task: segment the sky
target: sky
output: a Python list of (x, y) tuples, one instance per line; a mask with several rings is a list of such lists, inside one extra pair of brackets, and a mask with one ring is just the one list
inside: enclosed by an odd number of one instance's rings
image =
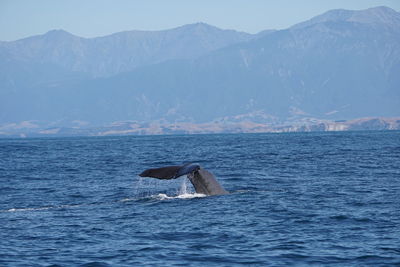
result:
[(107, 35), (117, 32), (129, 30), (161, 30), (173, 28), (192, 23), (203, 22), (225, 29), (233, 29), (250, 33), (255, 33), (268, 29), (283, 29), (330, 10), (339, 8), (357, 10), (378, 6), (386, 6), (400, 12), (400, 0), (247, 0), (97, 0), (0, 0), (0, 41), (11, 41), (34, 35), (42, 34), (54, 29), (63, 29), (75, 35), (88, 38)]

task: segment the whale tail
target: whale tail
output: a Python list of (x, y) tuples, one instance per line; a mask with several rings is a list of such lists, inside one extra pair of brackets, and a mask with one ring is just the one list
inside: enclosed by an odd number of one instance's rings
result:
[(175, 179), (181, 177), (181, 176), (189, 174), (199, 170), (200, 168), (201, 167), (197, 164), (189, 163), (184, 165), (176, 166), (170, 166), (158, 168), (148, 169), (142, 172), (139, 176), (144, 177), (150, 177), (160, 179)]
[(139, 176), (144, 177), (150, 177), (160, 179), (175, 179), (179, 177), (187, 174), (189, 179), (193, 185), (196, 192), (207, 195), (219, 195), (228, 194), (228, 192), (218, 183), (213, 174), (202, 168), (198, 164), (188, 163), (188, 164), (177, 166), (169, 166), (160, 168), (148, 169), (142, 172)]

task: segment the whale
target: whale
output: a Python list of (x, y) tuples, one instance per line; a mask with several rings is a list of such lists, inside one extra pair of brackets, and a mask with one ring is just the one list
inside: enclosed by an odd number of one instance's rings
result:
[(154, 168), (148, 169), (139, 174), (140, 177), (144, 177), (155, 178), (165, 180), (171, 179), (175, 179), (180, 177), (186, 175), (192, 184), (196, 192), (197, 193), (207, 195), (209, 196), (214, 195), (223, 195), (228, 193), (218, 182), (213, 174), (200, 166), (199, 164), (191, 163), (181, 165), (167, 166), (159, 168)]

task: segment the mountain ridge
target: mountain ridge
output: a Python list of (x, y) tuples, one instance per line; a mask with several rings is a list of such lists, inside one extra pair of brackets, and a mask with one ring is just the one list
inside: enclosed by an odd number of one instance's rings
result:
[[(301, 27), (291, 27), (285, 30), (261, 32), (257, 35), (242, 35), (228, 31), (228, 38), (233, 43), (217, 48), (221, 42), (211, 43), (213, 50), (188, 57), (161, 58), (154, 53), (153, 63), (143, 64), (129, 71), (119, 71), (124, 68), (123, 63), (115, 74), (108, 76), (91, 76), (78, 71), (67, 71), (60, 66), (43, 63), (13, 65), (0, 62), (0, 82), (3, 86), (0, 92), (0, 124), (22, 121), (47, 121), (49, 125), (60, 126), (71, 125), (71, 121), (83, 121), (92, 125), (105, 125), (116, 121), (133, 120), (144, 122), (159, 121), (186, 123), (207, 123), (226, 117), (237, 118), (267, 125), (296, 120), (347, 120), (373, 116), (394, 117), (400, 116), (400, 77), (400, 38), (395, 27), (386, 23), (364, 23), (348, 20), (356, 14), (377, 14), (379, 18), (384, 16), (380, 12), (388, 12), (387, 17), (399, 16), (397, 12), (389, 9), (379, 8), (367, 11), (350, 11), (340, 20), (330, 18), (336, 11), (328, 12), (308, 21)], [(222, 32), (202, 23), (184, 27), (175, 34), (191, 39), (187, 30), (192, 34), (196, 28), (201, 32), (205, 29), (213, 36), (212, 31)], [(17, 73), (18, 69), (23, 70), (20, 78), (12, 80), (1, 77)], [(172, 44), (169, 48), (178, 56), (183, 50)], [(50, 35), (66, 35), (64, 31), (53, 31)], [(7, 53), (0, 49), (0, 57)], [(126, 58), (122, 52), (119, 58)]]
[(87, 73), (94, 77), (102, 77), (111, 76), (119, 73), (133, 70), (137, 67), (157, 63), (171, 59), (188, 59), (197, 57), (233, 43), (250, 40), (254, 35), (232, 30), (225, 30), (203, 23), (196, 23), (162, 31), (126, 31), (100, 37), (90, 38), (79, 37), (63, 30), (52, 30), (42, 35), (33, 36), (14, 41), (1, 43), (0, 47), (11, 56), (7, 60), (27, 61), (28, 60), (58, 65), (68, 71), (77, 71)]
[(306, 27), (314, 24), (323, 22), (342, 21), (361, 23), (374, 24), (383, 24), (394, 28), (398, 30), (398, 26), (400, 22), (400, 13), (388, 7), (382, 6), (370, 8), (363, 10), (354, 10), (338, 9), (330, 10), (309, 20), (294, 25), (289, 28), (293, 29), (297, 29), (302, 27)]

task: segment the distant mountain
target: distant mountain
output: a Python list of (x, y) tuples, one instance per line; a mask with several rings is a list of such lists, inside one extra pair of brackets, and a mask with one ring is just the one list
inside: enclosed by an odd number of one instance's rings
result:
[(162, 31), (126, 31), (102, 37), (88, 39), (79, 37), (62, 30), (53, 30), (43, 35), (35, 36), (11, 42), (0, 42), (0, 55), (2, 59), (10, 62), (14, 61), (24, 63), (40, 65), (46, 64), (56, 66), (70, 72), (82, 72), (93, 77), (109, 76), (123, 72), (132, 71), (137, 67), (161, 62), (172, 59), (193, 59), (212, 51), (236, 43), (252, 39), (253, 35), (232, 30), (223, 30), (204, 23), (197, 23)]
[[(57, 49), (43, 47), (42, 43), (27, 46), (44, 54), (32, 60), (25, 52), (16, 60), (16, 52), (9, 48), (0, 50), (0, 57), (10, 60), (0, 63), (0, 85), (0, 124), (30, 121), (57, 127), (62, 126), (77, 127), (76, 122), (92, 125), (102, 125), (119, 121), (126, 121), (170, 123), (236, 123), (245, 122), (260, 123), (267, 126), (289, 124), (294, 126), (296, 121), (349, 120), (364, 117), (400, 117), (400, 13), (385, 7), (378, 7), (361, 11), (333, 10), (285, 30), (265, 32), (255, 35), (220, 30), (204, 24), (189, 25), (165, 32), (157, 32), (157, 38), (153, 39), (151, 53), (145, 55), (143, 42), (139, 46), (144, 55), (133, 54), (128, 48), (121, 48), (125, 33), (100, 38), (97, 48), (110, 43), (110, 51), (92, 47), (91, 61), (81, 62), (78, 46), (84, 39), (61, 32), (53, 32), (36, 38), (43, 39), (47, 35), (59, 35), (71, 40), (58, 42)], [(4, 73), (21, 78), (13, 80), (4, 78)], [(162, 34), (166, 35), (171, 42), (159, 41)], [(109, 64), (101, 64), (104, 58), (109, 58)], [(209, 41), (197, 44), (200, 39)], [(52, 58), (64, 58), (69, 58), (59, 61)], [(21, 52), (26, 47), (21, 45)], [(96, 39), (88, 39), (95, 43)]]
[(332, 22), (350, 22), (368, 24), (371, 26), (379, 26), (387, 28), (391, 28), (397, 30), (400, 23), (399, 13), (392, 9), (387, 7), (381, 6), (360, 11), (356, 11), (340, 9), (334, 10), (329, 11), (321, 15), (315, 17), (309, 20), (295, 25), (290, 28), (295, 29), (302, 28), (310, 26), (321, 23)]

